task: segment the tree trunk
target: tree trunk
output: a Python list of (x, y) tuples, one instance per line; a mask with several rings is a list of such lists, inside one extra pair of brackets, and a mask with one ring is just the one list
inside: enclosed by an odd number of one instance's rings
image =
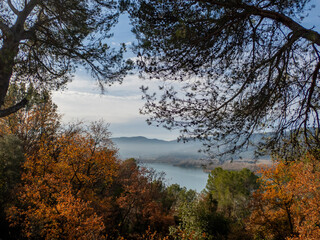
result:
[(18, 54), (19, 48), (18, 49), (19, 43), (15, 43), (17, 42), (12, 39), (8, 39), (8, 37), (4, 42), (2, 47), (0, 50), (0, 109), (2, 109), (4, 105), (5, 98), (7, 93), (11, 77), (12, 77), (13, 70), (15, 63), (14, 61), (17, 54)]
[(9, 64), (10, 59), (3, 54), (0, 53), (0, 109), (4, 104), (5, 96), (6, 96), (9, 85), (10, 79), (12, 75), (13, 64), (11, 63)]

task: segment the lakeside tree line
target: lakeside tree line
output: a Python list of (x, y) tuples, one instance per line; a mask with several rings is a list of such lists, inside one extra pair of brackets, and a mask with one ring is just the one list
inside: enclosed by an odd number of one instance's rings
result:
[[(313, 28), (303, 27), (303, 21), (313, 7), (310, 0), (190, 0), (186, 1), (156, 0), (111, 1), (103, 0), (75, 1), (45, 0), (6, 0), (0, 2), (0, 236), (4, 239), (266, 239), (320, 239), (319, 144), (319, 106), (320, 34)], [(271, 153), (274, 159), (274, 167), (260, 170), (258, 176), (246, 169), (236, 172), (217, 168), (210, 173), (205, 192), (196, 193), (176, 185), (166, 186), (162, 177), (151, 171), (138, 166), (133, 158), (120, 162), (105, 124), (97, 122), (87, 126), (80, 123), (62, 127), (56, 107), (52, 101), (50, 91), (64, 87), (80, 64), (85, 66), (102, 87), (120, 81), (128, 72), (138, 69), (142, 77), (161, 79), (165, 83), (158, 89), (163, 94), (149, 92), (148, 86), (142, 87), (145, 103), (141, 113), (150, 115), (148, 122), (170, 129), (179, 127), (182, 140), (201, 139), (209, 155), (211, 147), (222, 147), (223, 154), (236, 152), (250, 143), (250, 137), (256, 131), (273, 131), (257, 147), (257, 154)], [(137, 55), (137, 61), (123, 59), (126, 45), (112, 50), (107, 41), (112, 35), (110, 31), (123, 11), (129, 15), (138, 42), (133, 48)]]

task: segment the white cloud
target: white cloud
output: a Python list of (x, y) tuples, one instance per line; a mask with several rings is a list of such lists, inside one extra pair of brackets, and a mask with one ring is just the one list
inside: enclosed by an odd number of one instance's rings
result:
[(59, 112), (63, 114), (63, 120), (67, 122), (72, 121), (76, 119), (91, 121), (103, 118), (106, 122), (113, 123), (121, 123), (128, 122), (132, 119), (139, 118), (139, 109), (143, 104), (139, 96), (122, 96), (120, 97), (96, 94), (92, 93), (88, 93), (73, 91), (65, 91), (61, 92), (54, 92), (53, 97), (54, 102), (58, 105)]
[(147, 85), (154, 89), (156, 89), (160, 82), (156, 80), (146, 80), (140, 79), (137, 75), (133, 75), (126, 77), (122, 84), (116, 83), (112, 86), (107, 88), (104, 94), (101, 94), (101, 90), (95, 81), (85, 74), (76, 74), (74, 81), (68, 84), (66, 90), (53, 93), (53, 100), (58, 106), (58, 110), (63, 116), (62, 121), (66, 123), (79, 120), (84, 121), (95, 121), (101, 119), (111, 124), (110, 129), (114, 136), (138, 136), (140, 135), (152, 138), (157, 138), (171, 140), (178, 136), (178, 132), (171, 132), (165, 129), (147, 125), (146, 120), (147, 116), (143, 116), (139, 114), (139, 109), (143, 107), (144, 102), (141, 98), (142, 94), (140, 88), (141, 85)]
[[(141, 96), (142, 94), (140, 88), (143, 85), (148, 85), (151, 89), (156, 91), (158, 86), (162, 82), (159, 80), (145, 80), (138, 77), (140, 76), (136, 75), (130, 75), (125, 78), (121, 84), (116, 82), (111, 86), (106, 86), (103, 95), (112, 96)], [(100, 95), (101, 93), (101, 89), (97, 82), (89, 76), (85, 74), (76, 74), (74, 80), (67, 85), (67, 91), (73, 91), (87, 93), (92, 93)]]

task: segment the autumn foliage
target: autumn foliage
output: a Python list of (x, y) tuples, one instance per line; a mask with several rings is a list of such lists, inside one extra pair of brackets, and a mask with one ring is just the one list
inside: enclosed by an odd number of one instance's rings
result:
[[(60, 117), (55, 106), (52, 101), (50, 94), (39, 95), (35, 92), (36, 101), (28, 108), (0, 120), (0, 141), (2, 149), (8, 147), (3, 143), (14, 136), (16, 146), (9, 146), (12, 153), (9, 160), (6, 154), (0, 155), (1, 179), (5, 181), (12, 176), (13, 171), (16, 180), (10, 184), (11, 192), (5, 183), (0, 185), (1, 197), (0, 221), (5, 223), (4, 231), (9, 232), (4, 235), (0, 232), (0, 237), (19, 239), (152, 239), (165, 239), (170, 225), (174, 224), (171, 204), (166, 204), (167, 192), (161, 176), (157, 176), (154, 172), (138, 166), (134, 159), (123, 161), (118, 160), (117, 152), (110, 139), (110, 134), (107, 129), (108, 125), (100, 121), (87, 126), (81, 123), (73, 124), (64, 128), (60, 127)], [(7, 163), (11, 163), (11, 159), (17, 159), (13, 169), (6, 170)], [(5, 195), (9, 194), (14, 201), (7, 201)], [(11, 88), (13, 100), (17, 89)], [(7, 229), (9, 222), (11, 229)]]
[(97, 214), (95, 206), (99, 205), (103, 191), (111, 184), (112, 180), (116, 173), (118, 165), (115, 155), (115, 151), (106, 149), (98, 146), (91, 136), (78, 133), (74, 133), (67, 136), (63, 135), (52, 141), (42, 140), (37, 154), (27, 155), (23, 166), (24, 170), (22, 177), (23, 184), (20, 186), (18, 197), (19, 201), (17, 205), (12, 207), (8, 210), (9, 218), (13, 225), (18, 224), (23, 227), (24, 235), (29, 238), (60, 239), (103, 239), (105, 228), (102, 217)]
[(161, 176), (157, 176), (154, 172), (146, 169), (146, 168), (138, 166), (134, 159), (129, 159), (120, 163), (118, 174), (113, 181), (110, 191), (112, 195), (113, 202), (107, 211), (110, 212), (109, 218), (106, 222), (109, 234), (109, 236), (114, 238), (120, 236), (124, 237), (126, 239), (147, 239), (142, 236), (147, 236), (151, 239), (163, 239), (168, 232), (169, 225), (174, 224), (173, 213), (171, 205), (167, 206), (165, 203), (166, 196), (166, 190), (161, 180)]
[[(21, 140), (24, 150), (30, 154), (33, 149), (37, 147), (39, 141), (42, 139), (52, 140), (60, 127), (60, 120), (61, 116), (57, 113), (57, 106), (52, 102), (51, 93), (47, 92), (39, 93), (30, 85), (29, 89), (22, 88), (23, 91), (28, 91), (32, 97), (32, 101), (28, 104), (27, 108), (21, 110), (16, 113), (0, 119), (0, 136), (9, 135), (15, 135)], [(7, 104), (12, 105), (21, 93), (16, 85), (11, 85), (9, 89), (9, 94), (7, 97)]]
[(262, 239), (286, 239), (290, 240), (307, 239), (320, 239), (320, 182), (320, 164), (317, 158), (310, 154), (308, 154), (298, 161), (290, 163), (278, 162), (273, 168), (261, 170), (260, 189), (254, 193), (252, 204), (252, 213), (250, 217), (248, 227), (256, 236)]
[(20, 226), (24, 237), (31, 239), (118, 239), (122, 237), (126, 239), (143, 239), (143, 236), (147, 236), (151, 239), (165, 238), (164, 233), (168, 232), (169, 226), (173, 224), (173, 218), (170, 207), (166, 207), (161, 203), (165, 196), (164, 186), (160, 180), (155, 177), (154, 173), (138, 166), (133, 159), (121, 162), (117, 158), (116, 152), (112, 146), (101, 141), (101, 135), (91, 132), (75, 130), (76, 131), (66, 131), (52, 141), (40, 140), (38, 151), (26, 156), (23, 166), (22, 182), (17, 190), (17, 203), (7, 209), (7, 213), (11, 226)]
[(176, 185), (166, 186), (162, 175), (141, 166), (133, 159), (119, 160), (106, 125), (102, 122), (96, 122), (87, 126), (80, 123), (61, 128), (59, 116), (49, 94), (38, 96), (34, 105), (13, 115), (0, 120), (0, 239), (66, 239), (147, 240), (192, 239), (196, 240), (223, 239), (287, 240), (320, 239), (320, 162), (316, 154), (307, 154), (302, 158), (292, 162), (277, 161), (272, 168), (262, 169), (258, 177), (247, 169), (240, 171), (230, 171), (219, 168), (213, 170), (209, 176), (206, 190), (199, 194)]

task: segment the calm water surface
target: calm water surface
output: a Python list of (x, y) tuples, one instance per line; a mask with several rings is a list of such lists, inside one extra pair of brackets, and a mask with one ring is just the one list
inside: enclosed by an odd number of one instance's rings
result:
[(144, 166), (148, 168), (152, 168), (158, 172), (164, 172), (165, 176), (166, 182), (168, 185), (176, 183), (188, 189), (192, 189), (198, 191), (196, 192), (200, 192), (205, 188), (208, 176), (208, 173), (203, 172), (202, 169), (194, 168), (185, 168), (179, 167), (164, 163), (141, 163), (141, 166)]

